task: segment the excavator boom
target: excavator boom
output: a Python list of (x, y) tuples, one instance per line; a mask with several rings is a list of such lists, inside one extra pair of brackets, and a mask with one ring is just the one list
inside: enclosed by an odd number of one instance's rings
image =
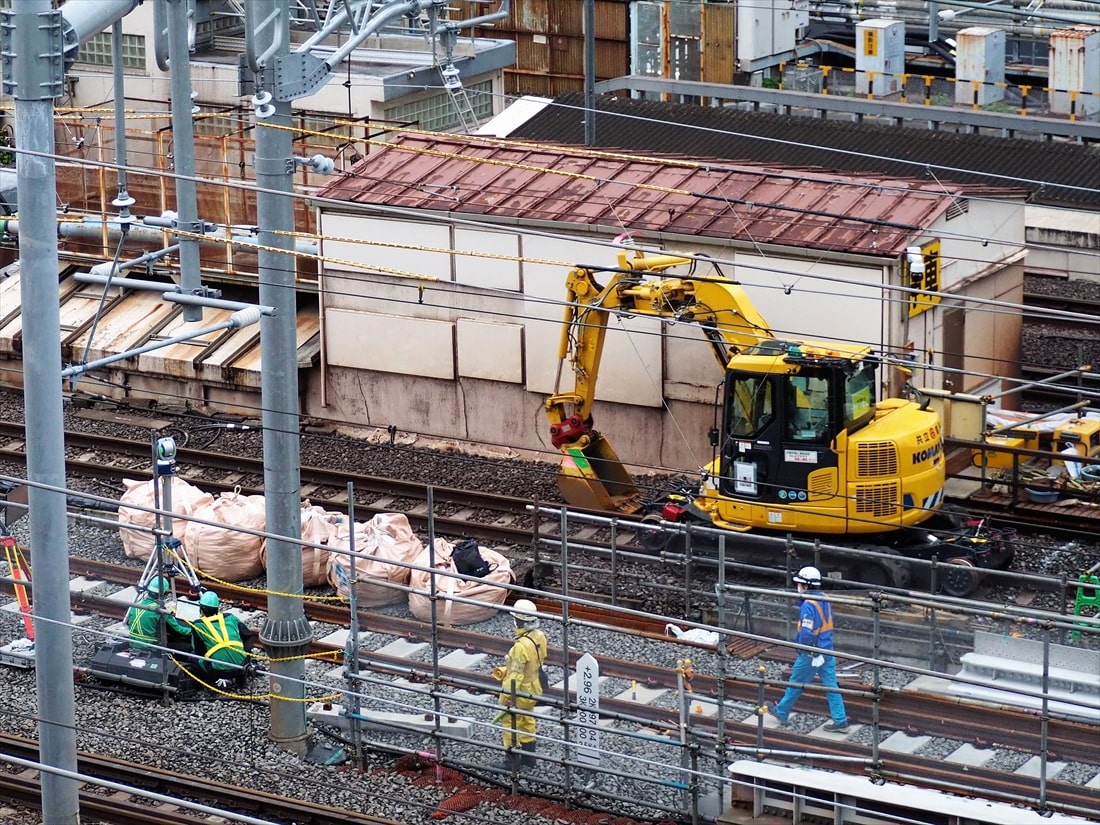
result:
[[(697, 266), (695, 259), (669, 255), (647, 256), (641, 253), (620, 253), (618, 270), (575, 267), (567, 276), (567, 295), (558, 354), (559, 362), (554, 393), (545, 403), (553, 444), (565, 454), (560, 482), (565, 500), (576, 507), (634, 513), (641, 508), (638, 491), (609, 442), (592, 426), (592, 409), (609, 318), (612, 313), (694, 324), (701, 327), (722, 370), (734, 353), (773, 337), (765, 319), (758, 313), (741, 286), (723, 275), (659, 278), (647, 278), (676, 266)], [(562, 389), (563, 369), (567, 363), (573, 375), (572, 389)], [(612, 273), (605, 286), (596, 281), (599, 272)]]

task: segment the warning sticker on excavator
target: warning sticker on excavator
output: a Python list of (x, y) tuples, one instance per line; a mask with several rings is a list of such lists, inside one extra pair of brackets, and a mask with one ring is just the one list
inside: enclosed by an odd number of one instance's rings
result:
[(788, 462), (797, 463), (803, 463), (814, 464), (818, 463), (818, 452), (811, 450), (798, 450), (788, 449), (784, 451), (784, 460)]
[[(580, 449), (569, 449), (568, 454), (577, 468), (581, 470), (590, 470), (591, 468), (589, 461)], [(565, 463), (569, 459), (565, 459), (563, 462), (563, 467)]]

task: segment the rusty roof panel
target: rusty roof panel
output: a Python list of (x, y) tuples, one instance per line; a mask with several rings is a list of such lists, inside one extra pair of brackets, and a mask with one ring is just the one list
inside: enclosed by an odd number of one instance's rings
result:
[(942, 214), (965, 189), (914, 180), (842, 175), (681, 156), (653, 157), (564, 146), (556, 147), (451, 135), (406, 135), (378, 149), (319, 193), (321, 197), (358, 203), (570, 223), (736, 239), (756, 242), (882, 255), (898, 255), (910, 238)]

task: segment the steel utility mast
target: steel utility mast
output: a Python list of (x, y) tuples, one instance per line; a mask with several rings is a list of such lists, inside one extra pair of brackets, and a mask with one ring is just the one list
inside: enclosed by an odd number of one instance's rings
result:
[[(267, 532), (285, 539), (268, 539), (269, 615), (259, 636), (272, 657), (271, 692), (278, 699), (271, 704), (271, 739), (302, 756), (308, 751), (303, 658), (313, 634), (304, 613), (300, 539), (300, 472), (296, 327), (296, 264), (293, 252), (293, 173), (300, 163), (315, 168), (322, 160), (294, 158), (291, 125), (291, 101), (316, 93), (366, 39), (402, 17), (419, 18), (427, 12), (429, 34), (451, 40), (458, 29), (506, 16), (508, 0), (502, 0), (499, 12), (464, 21), (438, 21), (443, 0), (350, 0), (340, 3), (297, 2), (293, 21), (290, 0), (249, 0), (243, 4), (246, 33), (244, 68), (254, 75), (255, 94), (252, 100), (257, 129), (255, 156), (259, 234), (259, 302), (275, 307), (275, 315), (261, 321), (263, 435)], [(315, 32), (291, 52), (290, 31), (292, 22), (296, 29), (311, 25)], [(326, 45), (335, 34), (341, 34), (338, 47)]]

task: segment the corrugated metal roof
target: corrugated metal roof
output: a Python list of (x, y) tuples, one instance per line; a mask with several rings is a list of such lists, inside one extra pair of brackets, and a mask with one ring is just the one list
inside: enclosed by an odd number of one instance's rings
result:
[(665, 232), (876, 255), (897, 255), (908, 240), (948, 209), (962, 190), (930, 182), (874, 176), (859, 177), (732, 163), (714, 158), (644, 155), (591, 151), (581, 147), (549, 146), (442, 134), (404, 136), (380, 148), (317, 194), (321, 197), (356, 203), (518, 219), (606, 226), (609, 231)]
[[(1030, 202), (1100, 209), (1100, 146), (948, 132), (923, 129), (693, 105), (596, 96), (595, 136), (597, 145), (652, 152), (675, 151), (755, 163), (781, 163), (790, 168), (811, 168), (936, 179), (959, 183), (1016, 188), (1031, 192)], [(519, 140), (575, 144), (584, 143), (583, 94), (560, 96), (509, 134)]]

